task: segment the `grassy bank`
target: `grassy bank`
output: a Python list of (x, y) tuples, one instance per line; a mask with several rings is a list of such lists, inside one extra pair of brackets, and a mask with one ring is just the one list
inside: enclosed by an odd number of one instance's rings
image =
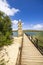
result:
[(43, 32), (38, 32), (36, 33), (38, 34), (34, 35), (38, 40), (38, 44), (39, 46), (43, 46)]
[(42, 55), (43, 55), (43, 32), (37, 32), (36, 36), (35, 34), (34, 37), (38, 39), (38, 45), (37, 43), (38, 48)]

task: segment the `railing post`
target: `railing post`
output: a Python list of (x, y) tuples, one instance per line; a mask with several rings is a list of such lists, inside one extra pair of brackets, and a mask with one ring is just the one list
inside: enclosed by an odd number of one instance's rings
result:
[(21, 65), (21, 57), (22, 53), (23, 41), (23, 36), (22, 38), (22, 42), (20, 50), (20, 56), (19, 61), (19, 65)]

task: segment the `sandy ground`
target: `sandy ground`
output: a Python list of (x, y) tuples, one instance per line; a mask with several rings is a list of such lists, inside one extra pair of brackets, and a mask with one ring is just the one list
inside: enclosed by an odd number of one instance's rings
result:
[(5, 47), (1, 50), (3, 51), (0, 51), (0, 59), (1, 61), (4, 57), (4, 60), (6, 64), (7, 65), (15, 65), (16, 63), (16, 61), (18, 56), (19, 50), (19, 48), (22, 42), (22, 37), (14, 37), (14, 39), (13, 44), (12, 44), (9, 46), (3, 46)]

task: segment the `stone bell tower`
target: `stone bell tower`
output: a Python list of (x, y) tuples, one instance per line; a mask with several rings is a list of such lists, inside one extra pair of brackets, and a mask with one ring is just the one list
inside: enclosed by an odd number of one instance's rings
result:
[(20, 19), (18, 22), (18, 36), (22, 36), (23, 33), (22, 28), (22, 23)]

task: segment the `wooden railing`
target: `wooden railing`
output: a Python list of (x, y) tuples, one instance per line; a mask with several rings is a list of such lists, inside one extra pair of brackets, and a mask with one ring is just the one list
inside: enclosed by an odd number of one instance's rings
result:
[(31, 35), (25, 34), (27, 35), (29, 39), (39, 51), (43, 56), (43, 49), (41, 50), (39, 45), (38, 44), (40, 40), (36, 39), (38, 38), (33, 38)]
[(16, 65), (19, 65), (19, 60), (20, 56), (20, 52), (19, 50), (16, 62)]
[(19, 47), (19, 50), (16, 62), (16, 65), (21, 65), (21, 57), (22, 53), (23, 41), (23, 37), (22, 40), (21, 47)]

